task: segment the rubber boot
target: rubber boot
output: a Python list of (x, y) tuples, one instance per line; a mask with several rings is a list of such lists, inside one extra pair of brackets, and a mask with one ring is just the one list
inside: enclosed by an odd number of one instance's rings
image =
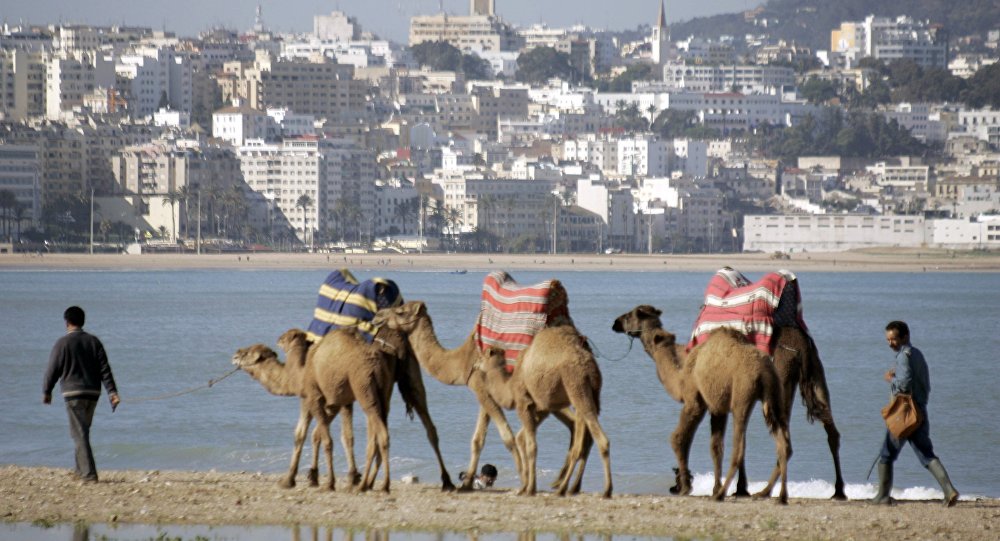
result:
[(877, 505), (891, 505), (892, 501), (890, 496), (893, 480), (893, 464), (884, 464), (878, 462), (879, 486), (878, 493), (869, 502)]
[(927, 468), (931, 473), (940, 485), (944, 493), (943, 502), (946, 507), (951, 507), (955, 505), (958, 499), (959, 494), (952, 484), (946, 471), (939, 459), (935, 458), (928, 464)]

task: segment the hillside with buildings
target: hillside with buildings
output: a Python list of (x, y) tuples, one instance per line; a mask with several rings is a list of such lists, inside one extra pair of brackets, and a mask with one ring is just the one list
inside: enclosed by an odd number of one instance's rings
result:
[(803, 2), (771, 2), (768, 8), (740, 15), (756, 31), (727, 37), (681, 33), (667, 23), (666, 3), (651, 1), (647, 31), (612, 32), (596, 27), (515, 26), (504, 19), (502, 1), (470, 0), (468, 14), (429, 13), (412, 17), (406, 45), (377, 38), (349, 13), (302, 14), (313, 21), (311, 32), (282, 33), (271, 30), (260, 8), (250, 29), (215, 29), (191, 37), (139, 26), (102, 26), (47, 22), (0, 26), (0, 237), (11, 250), (171, 251), (279, 250), (404, 252), (418, 250), (537, 253), (791, 251), (897, 246), (1000, 250), (1000, 29), (985, 30), (976, 42), (925, 16), (934, 2), (901, 2), (917, 11), (881, 15), (844, 2), (844, 19), (810, 19), (823, 45), (812, 47), (787, 41), (765, 15), (776, 5), (819, 16)]

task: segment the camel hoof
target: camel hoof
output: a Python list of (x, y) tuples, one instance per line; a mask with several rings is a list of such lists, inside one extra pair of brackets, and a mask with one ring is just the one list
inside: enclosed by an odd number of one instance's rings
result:
[(611, 499), (612, 495), (612, 491), (609, 489), (602, 494), (601, 497), (605, 499)]
[(726, 495), (722, 492), (720, 491), (713, 494), (712, 499), (716, 501), (724, 501)]
[(351, 485), (354, 486), (358, 485), (362, 480), (361, 474), (358, 471), (354, 470), (347, 473), (348, 478)]
[(787, 496), (782, 496), (784, 497), (779, 497), (777, 500), (777, 504), (780, 505), (788, 505), (788, 501)]
[(294, 478), (285, 478), (278, 482), (279, 487), (287, 489), (294, 488), (296, 485)]
[(770, 497), (770, 492), (768, 491), (762, 491), (755, 493), (752, 495), (752, 499), (756, 500), (761, 499), (765, 499)]
[(319, 486), (319, 478), (317, 469), (309, 468), (307, 476), (309, 482), (309, 486), (314, 487)]
[(473, 492), (473, 488), (471, 486), (463, 484), (464, 485), (458, 486), (455, 490), (456, 492), (461, 493)]
[(740, 490), (739, 489), (734, 492), (733, 496), (736, 498), (748, 498), (746, 497), (757, 498), (758, 494), (751, 495), (746, 489)]
[(831, 498), (832, 500), (841, 501), (847, 501), (848, 499), (846, 495), (842, 492), (838, 492), (840, 493), (835, 493)]

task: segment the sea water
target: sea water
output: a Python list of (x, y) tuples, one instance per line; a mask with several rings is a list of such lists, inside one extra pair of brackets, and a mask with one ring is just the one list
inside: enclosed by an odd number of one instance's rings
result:
[[(188, 469), (280, 473), (287, 468), (298, 411), (298, 399), (272, 396), (242, 371), (206, 389), (206, 383), (230, 370), (234, 350), (256, 343), (273, 344), (285, 329), (308, 326), (324, 270), (43, 271), (0, 271), (0, 464), (72, 467), (73, 460), (64, 407), (41, 405), (41, 382), (50, 349), (64, 331), (62, 311), (71, 304), (87, 310), (87, 330), (103, 339), (124, 402), (114, 414), (103, 397), (91, 432), (98, 469)], [(887, 321), (901, 318), (910, 324), (914, 344), (922, 350), (931, 367), (930, 423), (935, 449), (964, 497), (1000, 497), (1000, 470), (989, 460), (1000, 441), (997, 353), (1000, 349), (1000, 274), (799, 272), (805, 320), (821, 352), (841, 440), (840, 454), (849, 498), (873, 496), (875, 481), (866, 476), (885, 434), (879, 411), (889, 397), (883, 375), (894, 359), (882, 332)], [(600, 420), (609, 437), (615, 490), (619, 493), (668, 494), (676, 461), (668, 441), (681, 409), (656, 378), (654, 366), (638, 342), (611, 331), (613, 319), (641, 303), (662, 309), (664, 327), (687, 340), (711, 272), (511, 272), (521, 284), (558, 277), (568, 290), (570, 312), (578, 328), (592, 341), (603, 376)], [(360, 279), (381, 276), (397, 281), (406, 299), (426, 302), (440, 341), (447, 349), (459, 346), (472, 329), (478, 311), (483, 273), (399, 272), (380, 269), (352, 269)], [(440, 436), (441, 449), (453, 480), (467, 463), (477, 404), (467, 388), (443, 385), (425, 373), (429, 407)], [(808, 424), (798, 398), (790, 420), (794, 453), (788, 469), (791, 497), (826, 498), (832, 495), (833, 467), (823, 426)], [(411, 474), (425, 483), (438, 483), (437, 465), (419, 420), (409, 420), (397, 393), (390, 415), (392, 477)], [(762, 486), (774, 463), (774, 446), (757, 407), (750, 423), (746, 459), (752, 490)], [(908, 449), (903, 451), (895, 469), (896, 498), (940, 498), (940, 489)], [(568, 431), (551, 419), (539, 431), (539, 487), (547, 486), (562, 463), (568, 443)], [(712, 484), (707, 421), (702, 422), (690, 452), (695, 494), (709, 494)], [(491, 427), (480, 463), (493, 463), (499, 470), (498, 488), (519, 486), (511, 459)], [(583, 490), (598, 491), (602, 486), (602, 464), (595, 451), (588, 464)], [(357, 452), (363, 459), (364, 416), (356, 412)], [(346, 470), (338, 441), (334, 451), (338, 473)], [(200, 390), (168, 398), (148, 400), (196, 388)], [(729, 427), (725, 449), (732, 449)], [(507, 415), (516, 430), (516, 414)]]

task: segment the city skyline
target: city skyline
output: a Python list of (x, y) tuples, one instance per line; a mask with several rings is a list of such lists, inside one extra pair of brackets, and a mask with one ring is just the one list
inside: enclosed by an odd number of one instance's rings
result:
[[(363, 29), (399, 43), (406, 43), (410, 18), (416, 15), (438, 13), (442, 4), (447, 14), (468, 15), (470, 0), (369, 0), (365, 2), (318, 0), (260, 0), (256, 2), (241, 2), (237, 0), (217, 0), (210, 3), (187, 0), (176, 0), (169, 3), (140, 0), (125, 3), (112, 0), (91, 0), (87, 2), (72, 2), (65, 0), (6, 0), (0, 22), (15, 25), (22, 22), (32, 24), (74, 23), (100, 25), (136, 25), (174, 32), (181, 36), (194, 36), (215, 26), (245, 31), (253, 27), (256, 5), (261, 5), (265, 26), (276, 32), (311, 32), (313, 16), (339, 10), (357, 19)], [(661, 0), (621, 0), (612, 4), (595, 0), (578, 0), (569, 12), (565, 3), (553, 1), (497, 0), (496, 11), (505, 21), (522, 26), (543, 23), (555, 28), (581, 24), (599, 29), (624, 30), (655, 22)], [(708, 2), (667, 0), (666, 5), (667, 23), (673, 23), (695, 17), (742, 11), (763, 3), (758, 0), (723, 0)]]

